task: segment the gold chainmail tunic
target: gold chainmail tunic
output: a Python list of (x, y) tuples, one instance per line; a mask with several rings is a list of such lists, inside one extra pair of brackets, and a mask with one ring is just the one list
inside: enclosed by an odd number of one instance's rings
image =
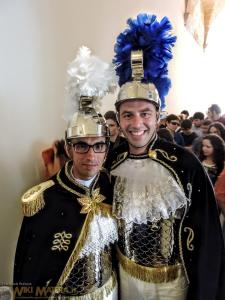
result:
[(118, 245), (121, 253), (130, 259), (138, 264), (148, 267), (156, 267), (164, 265), (174, 265), (179, 262), (178, 232), (179, 220), (174, 218), (166, 220), (161, 220), (155, 223), (147, 222), (147, 224), (140, 224), (129, 222), (131, 223), (126, 224), (124, 220), (120, 219), (118, 223), (119, 227), (119, 238)]
[(59, 296), (81, 296), (92, 292), (106, 283), (112, 274), (112, 268), (111, 257), (112, 259), (111, 249), (107, 246), (106, 249), (99, 254), (97, 253), (93, 253), (78, 260), (74, 266), (68, 278), (64, 284), (61, 292)]

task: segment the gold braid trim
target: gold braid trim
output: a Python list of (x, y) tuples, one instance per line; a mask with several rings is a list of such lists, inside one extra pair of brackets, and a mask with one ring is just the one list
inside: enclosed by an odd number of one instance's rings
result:
[(45, 205), (44, 197), (43, 196), (43, 192), (47, 189), (55, 184), (54, 181), (50, 180), (49, 180), (33, 187), (26, 192), (22, 197), (21, 202), (22, 200), (22, 209), (24, 216), (30, 217), (34, 215), (42, 209)]
[(57, 287), (53, 292), (50, 298), (52, 298), (55, 294), (56, 293), (60, 293), (63, 287), (63, 285), (68, 278), (73, 268), (79, 257), (80, 252), (83, 247), (89, 232), (90, 224), (94, 217), (95, 213), (99, 213), (104, 216), (107, 217), (112, 216), (112, 209), (111, 205), (103, 203), (101, 203), (96, 210), (97, 211), (90, 211), (87, 215), (85, 219), (84, 223), (82, 227), (81, 232), (74, 249), (70, 256), (64, 269), (56, 286)]
[(117, 165), (121, 163), (121, 161), (126, 160), (124, 159), (128, 156), (128, 152), (124, 152), (118, 155), (117, 160), (112, 162), (112, 166), (111, 169), (113, 169), (117, 167)]
[(120, 265), (121, 265), (125, 272), (126, 272), (131, 276), (140, 280), (151, 283), (160, 283), (169, 282), (174, 280), (179, 277), (183, 270), (181, 264), (172, 265), (155, 267), (148, 267), (140, 265), (139, 265), (122, 254), (118, 248), (117, 249), (118, 257)]
[(185, 227), (184, 229), (184, 233), (185, 232), (189, 231), (189, 234), (187, 240), (187, 248), (189, 251), (193, 251), (194, 249), (194, 244), (193, 246), (192, 242), (194, 238), (194, 231), (189, 227)]
[(165, 151), (161, 149), (154, 149), (153, 152), (154, 150), (156, 154), (158, 152), (162, 154), (162, 156), (168, 160), (173, 162), (177, 161), (177, 157), (174, 155), (169, 156), (169, 154)]
[(190, 282), (189, 278), (185, 264), (183, 253), (182, 240), (182, 228), (185, 216), (186, 216), (187, 210), (187, 206), (185, 206), (185, 210), (183, 215), (181, 221), (179, 228), (179, 249), (180, 257), (182, 262), (183, 268), (188, 285)]
[[(109, 296), (117, 285), (117, 281), (116, 276), (114, 271), (112, 275), (109, 279), (102, 287), (98, 288), (93, 292), (89, 293), (85, 295), (79, 296), (58, 296), (57, 299), (62, 300), (102, 300)], [(52, 299), (54, 298), (49, 298)]]

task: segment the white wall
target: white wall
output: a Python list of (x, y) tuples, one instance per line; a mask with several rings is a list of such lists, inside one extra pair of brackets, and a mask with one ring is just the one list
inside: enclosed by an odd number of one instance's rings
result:
[[(0, 110), (1, 146), (0, 164), (1, 168), (0, 183), (1, 194), (0, 241), (0, 282), (12, 283), (12, 267), (15, 248), (22, 217), (20, 209), (20, 196), (29, 187), (39, 182), (42, 177), (42, 171), (41, 150), (50, 145), (54, 139), (63, 137), (66, 124), (61, 117), (63, 111), (64, 89), (67, 65), (73, 59), (78, 48), (82, 45), (90, 47), (95, 54), (110, 62), (113, 56), (113, 47), (116, 37), (125, 27), (126, 19), (141, 12), (148, 12), (156, 14), (160, 18), (167, 15), (174, 25), (174, 31), (178, 38), (174, 53), (174, 59), (170, 64), (170, 74), (173, 84), (167, 99), (169, 112), (179, 113), (183, 109), (189, 109), (191, 113), (197, 110), (206, 111), (208, 103), (217, 102), (218, 97), (224, 97), (221, 93), (215, 98), (207, 99), (209, 84), (202, 80), (202, 67), (206, 64), (203, 53), (183, 26), (184, 0), (123, 0), (119, 1), (109, 0), (0, 0), (0, 96), (1, 106)], [(114, 97), (107, 97), (102, 112), (113, 108)], [(213, 73), (208, 77), (209, 83), (218, 77)]]

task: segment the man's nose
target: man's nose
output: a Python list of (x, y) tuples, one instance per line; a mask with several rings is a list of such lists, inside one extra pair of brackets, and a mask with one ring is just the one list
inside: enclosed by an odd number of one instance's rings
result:
[(94, 153), (93, 147), (90, 147), (86, 155), (86, 157), (91, 158), (93, 158), (95, 155), (95, 151)]
[(135, 115), (132, 120), (132, 123), (133, 127), (138, 128), (140, 127), (143, 122), (141, 116), (139, 115)]

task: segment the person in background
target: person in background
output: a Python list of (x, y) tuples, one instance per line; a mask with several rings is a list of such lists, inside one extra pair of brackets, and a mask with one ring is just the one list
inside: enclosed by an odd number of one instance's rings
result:
[(225, 140), (225, 128), (223, 124), (219, 122), (214, 122), (210, 124), (208, 131), (209, 134), (215, 134), (219, 136), (223, 139), (224, 142)]
[(121, 129), (128, 142), (120, 146), (107, 159), (107, 165), (115, 182), (114, 187), (113, 213), (117, 220), (118, 226), (118, 253), (120, 284), (120, 296), (122, 300), (176, 300), (222, 300), (225, 294), (224, 276), (225, 258), (222, 233), (215, 199), (212, 186), (199, 160), (191, 153), (184, 148), (159, 138), (156, 133), (160, 110), (165, 110), (165, 99), (171, 83), (168, 77), (168, 62), (172, 55), (172, 47), (176, 40), (171, 31), (172, 25), (166, 16), (160, 22), (155, 15), (139, 14), (137, 18), (128, 20), (128, 25), (124, 31), (118, 35), (115, 51), (114, 63), (119, 80), (120, 90), (115, 104)]
[(110, 142), (109, 153), (112, 151), (122, 143), (123, 143), (127, 140), (125, 138), (120, 135), (120, 128), (119, 124), (117, 120), (116, 113), (113, 111), (107, 111), (104, 116), (104, 117), (109, 128), (110, 134)]
[[(116, 86), (116, 77), (112, 67), (91, 54), (89, 48), (81, 47), (76, 58), (70, 65), (68, 69), (68, 81), (67, 90), (74, 109), (66, 131), (66, 146), (72, 156), (72, 160), (66, 163), (54, 177), (28, 190), (22, 197), (22, 205), (24, 217), (17, 245), (14, 269), (14, 290), (15, 298), (94, 300), (98, 299), (107, 300), (117, 300), (117, 282), (112, 259), (114, 245), (117, 239), (117, 226), (112, 214), (112, 188), (109, 175), (106, 170), (101, 167), (106, 157), (109, 143), (109, 133), (107, 125), (103, 117), (98, 114), (95, 109), (97, 101)], [(81, 68), (85, 81), (80, 80)], [(104, 85), (98, 85), (104, 81)]]
[(202, 138), (206, 135), (208, 134), (208, 130), (211, 123), (213, 123), (208, 119), (206, 119), (202, 121), (201, 129), (202, 133), (202, 136), (198, 137), (195, 139), (194, 140), (192, 144), (191, 151), (196, 155), (198, 156), (196, 157), (199, 157), (201, 149)]
[(203, 120), (201, 126), (202, 136), (204, 136), (208, 134), (209, 132), (208, 133), (209, 127), (210, 126), (212, 122), (208, 119), (204, 119), (206, 120)]
[(222, 213), (224, 216), (225, 218), (225, 167), (222, 172), (220, 174), (217, 179), (214, 187), (216, 198), (217, 200)]
[(202, 123), (204, 119), (204, 114), (201, 112), (195, 112), (192, 118), (192, 129), (197, 135), (201, 137), (203, 134), (201, 128)]
[(192, 124), (191, 120), (187, 119), (181, 122), (181, 134), (184, 140), (184, 144), (186, 148), (190, 149), (192, 148), (192, 144), (195, 139), (199, 137), (198, 136), (192, 129)]
[(221, 212), (220, 219), (223, 232), (224, 242), (225, 240), (225, 167), (218, 177), (214, 186), (214, 189), (217, 202)]
[(166, 120), (168, 113), (165, 111), (161, 111), (160, 114), (158, 124), (158, 129), (165, 128), (166, 128)]
[(157, 130), (157, 133), (158, 137), (172, 143), (175, 143), (174, 139), (170, 131), (168, 130), (170, 129), (165, 128), (161, 128)]
[(221, 117), (221, 108), (216, 104), (212, 104), (208, 109), (207, 114), (209, 119), (213, 122), (221, 122), (224, 126), (225, 124), (225, 119), (222, 115)]
[(45, 167), (45, 173), (44, 177), (46, 180), (48, 179), (57, 173), (65, 164), (68, 160), (70, 160), (69, 154), (65, 149), (65, 141), (66, 140), (63, 139), (59, 140), (55, 140), (53, 143), (51, 148), (46, 149), (42, 151), (42, 157)]
[(181, 121), (182, 121), (189, 118), (189, 112), (187, 110), (183, 110), (180, 114), (179, 117)]
[(185, 146), (184, 140), (180, 132), (177, 132), (180, 126), (180, 121), (178, 116), (174, 114), (171, 114), (167, 116), (166, 121), (166, 127), (171, 133), (174, 139), (175, 143), (181, 146)]
[(202, 142), (199, 158), (208, 174), (213, 184), (214, 185), (217, 179), (217, 178), (222, 171), (224, 167), (225, 158), (225, 154), (224, 141), (218, 136), (214, 134), (210, 134), (203, 137)]

